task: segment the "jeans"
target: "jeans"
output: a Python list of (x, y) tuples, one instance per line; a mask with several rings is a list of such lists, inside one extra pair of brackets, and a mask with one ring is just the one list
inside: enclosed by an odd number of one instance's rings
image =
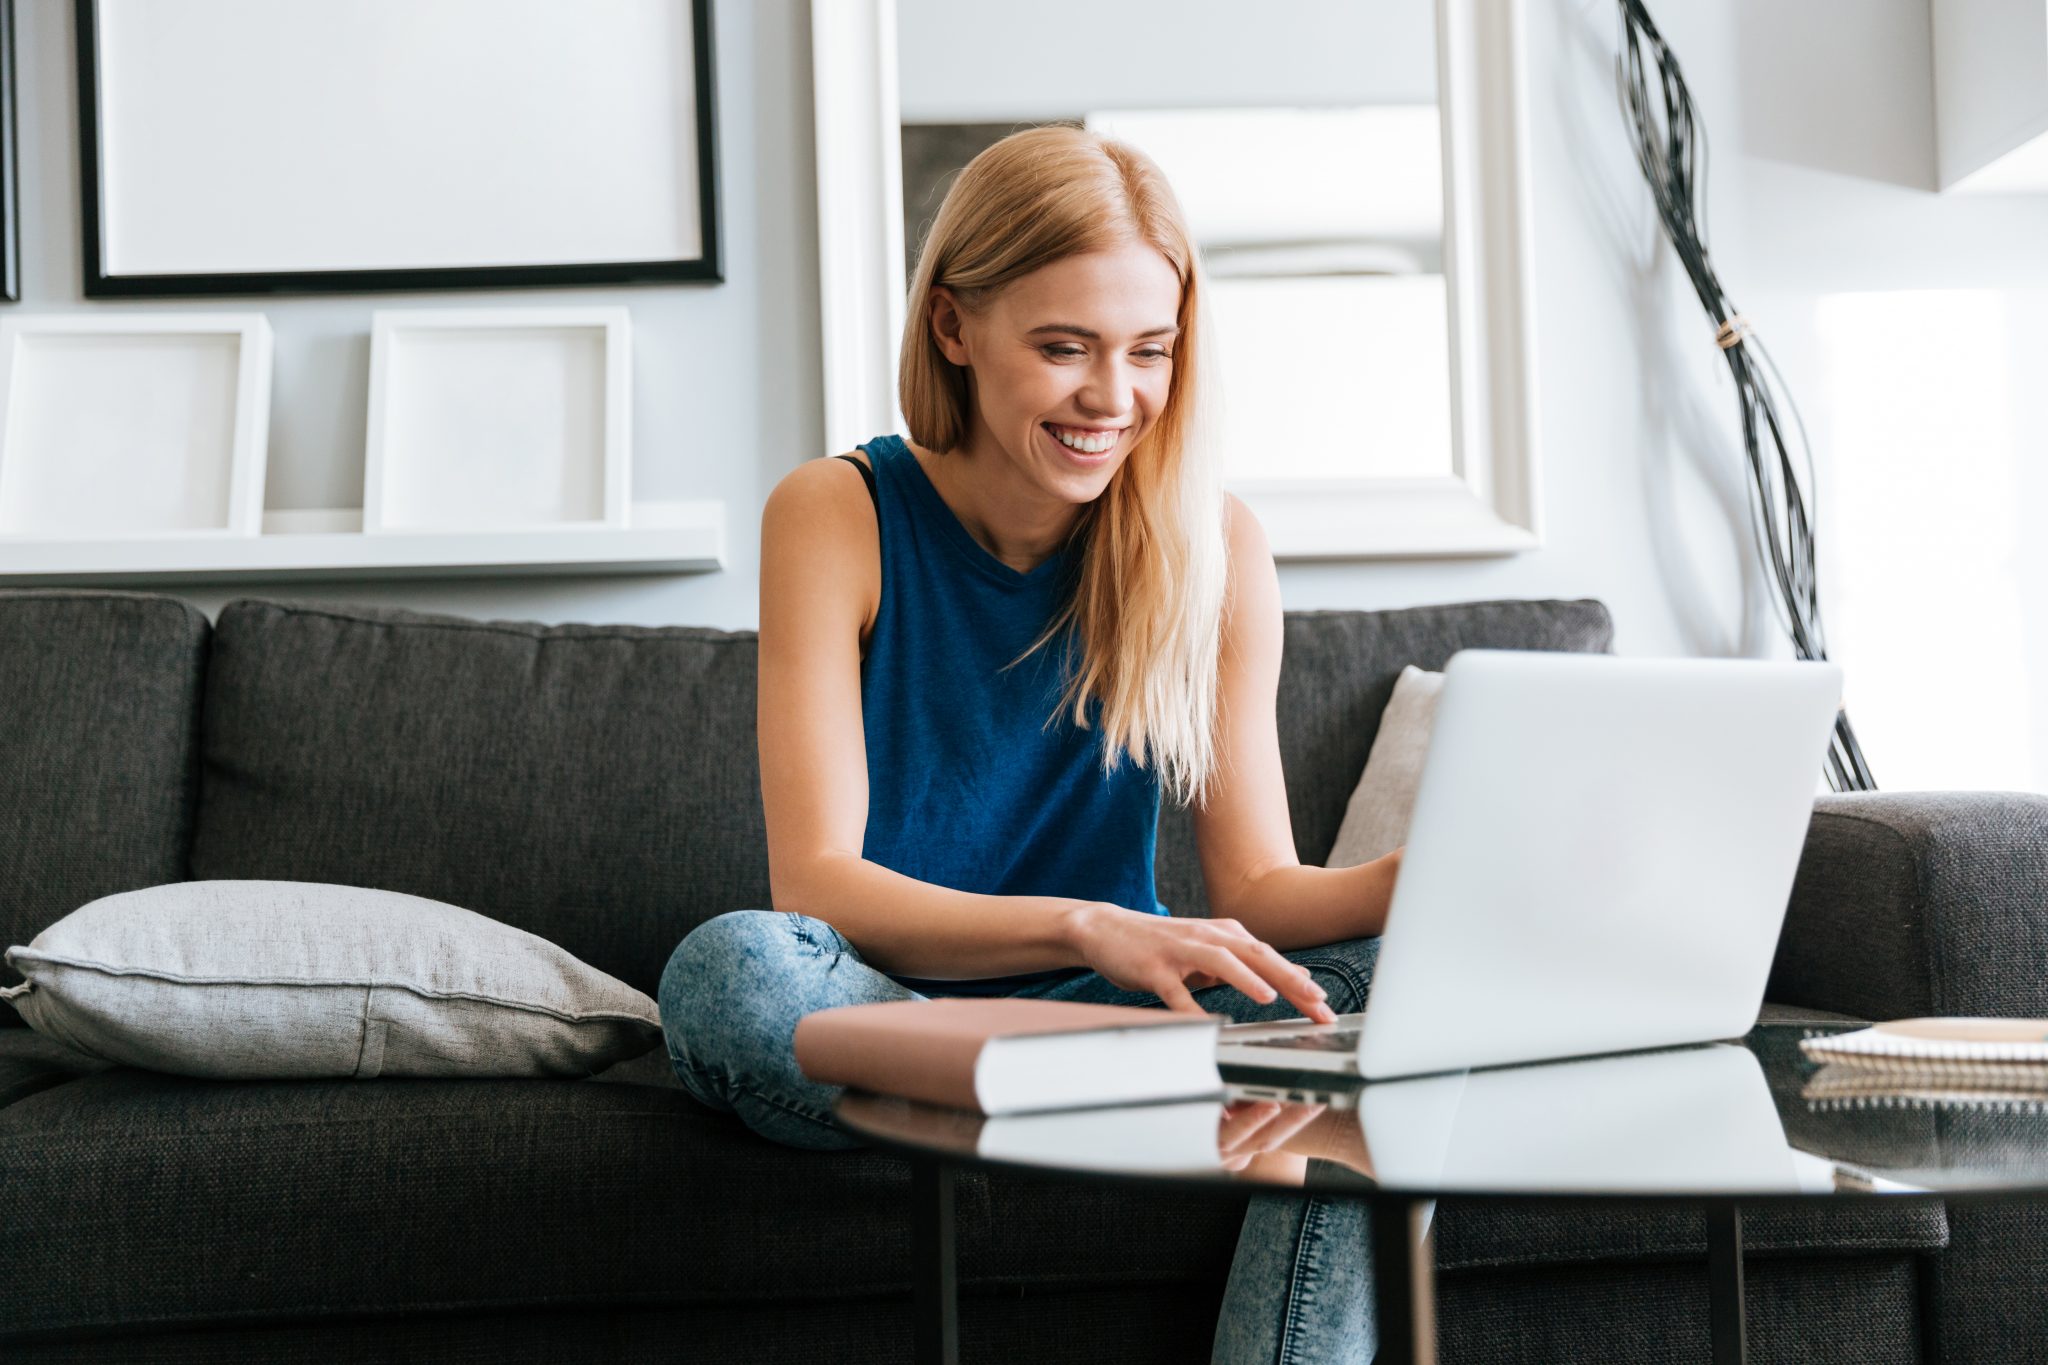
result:
[[(677, 947), (663, 972), (658, 994), (669, 1057), (682, 1086), (703, 1105), (736, 1115), (758, 1134), (788, 1145), (817, 1149), (858, 1147), (864, 1140), (835, 1123), (830, 1111), (841, 1090), (803, 1077), (793, 1058), (796, 1021), (815, 1010), (850, 1004), (927, 998), (865, 963), (850, 943), (824, 921), (789, 912), (741, 909), (698, 925)], [(1217, 1325), (1212, 1365), (1350, 1365), (1371, 1361), (1377, 1340), (1372, 1298), (1370, 1215), (1363, 1201), (1255, 1192), (1249, 1200)], [(1363, 1010), (1380, 940), (1366, 937), (1287, 953), (1286, 958), (1308, 969), (1337, 1014)], [(1047, 999), (1160, 1007), (1158, 996), (1119, 988), (1092, 971), (1072, 978), (1032, 984), (1017, 993)], [(1262, 1005), (1228, 984), (1192, 992), (1203, 1009), (1243, 1022), (1298, 1018), (1302, 1012), (1282, 995)]]

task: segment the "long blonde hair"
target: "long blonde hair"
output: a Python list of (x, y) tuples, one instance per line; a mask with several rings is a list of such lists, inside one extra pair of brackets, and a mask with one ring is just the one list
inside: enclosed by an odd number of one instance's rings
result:
[(1081, 560), (1076, 588), (1023, 658), (1069, 631), (1080, 647), (1053, 718), (1065, 710), (1085, 730), (1091, 700), (1099, 705), (1105, 774), (1125, 755), (1155, 768), (1164, 791), (1183, 804), (1204, 799), (1216, 761), (1217, 677), (1227, 566), (1211, 354), (1203, 311), (1204, 273), (1178, 202), (1159, 168), (1135, 147), (1081, 128), (1056, 124), (1015, 132), (975, 156), (950, 186), (919, 254), (900, 354), (899, 401), (912, 440), (940, 454), (963, 445), (972, 427), (968, 372), (945, 358), (931, 332), (930, 301), (934, 285), (948, 285), (965, 309), (978, 313), (1015, 280), (1068, 256), (1143, 242), (1160, 251), (1182, 283), (1171, 387), (1162, 411), (1073, 529)]

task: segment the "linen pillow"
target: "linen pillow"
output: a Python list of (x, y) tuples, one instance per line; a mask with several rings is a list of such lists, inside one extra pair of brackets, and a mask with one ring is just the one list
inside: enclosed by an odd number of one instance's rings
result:
[(1373, 861), (1405, 845), (1444, 676), (1442, 672), (1427, 671), (1411, 664), (1403, 668), (1384, 712), (1361, 778), (1353, 792), (1326, 866), (1347, 867)]
[(332, 884), (273, 880), (201, 880), (119, 893), (90, 902), (3, 955), (27, 982), (1, 992), (38, 1033), (116, 1063), (185, 1075), (216, 1078), (370, 1078), (380, 1076), (584, 1076), (652, 1049), (662, 1036), (655, 1001), (540, 937), (453, 905), (397, 892)]

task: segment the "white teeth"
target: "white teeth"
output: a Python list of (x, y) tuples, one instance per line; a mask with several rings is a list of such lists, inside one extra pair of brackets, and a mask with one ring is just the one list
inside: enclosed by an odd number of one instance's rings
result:
[(1092, 454), (1105, 452), (1115, 445), (1120, 433), (1112, 432), (1092, 437), (1079, 437), (1070, 435), (1056, 428), (1046, 427), (1048, 431), (1063, 444), (1080, 452)]

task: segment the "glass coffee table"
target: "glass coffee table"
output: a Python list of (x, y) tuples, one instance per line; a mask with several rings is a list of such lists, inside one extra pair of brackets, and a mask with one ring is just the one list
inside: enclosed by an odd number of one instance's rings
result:
[(1677, 1200), (1703, 1206), (1707, 1217), (1712, 1361), (1720, 1365), (1746, 1360), (1741, 1226), (1744, 1206), (1783, 1201), (2000, 1198), (2048, 1194), (2048, 1093), (1943, 1088), (1901, 1096), (1805, 1058), (1799, 1039), (1862, 1027), (1857, 1023), (1762, 1022), (1740, 1040), (1368, 1083), (1325, 1075), (1224, 1070), (1225, 1092), (1199, 1100), (994, 1118), (871, 1094), (844, 1093), (834, 1113), (850, 1129), (911, 1159), (916, 1359), (936, 1365), (958, 1360), (952, 1174), (963, 1166), (1011, 1167), (1119, 1182), (1250, 1188), (1362, 1199), (1371, 1203), (1380, 1361), (1435, 1361), (1433, 1239), (1427, 1234), (1436, 1196)]

